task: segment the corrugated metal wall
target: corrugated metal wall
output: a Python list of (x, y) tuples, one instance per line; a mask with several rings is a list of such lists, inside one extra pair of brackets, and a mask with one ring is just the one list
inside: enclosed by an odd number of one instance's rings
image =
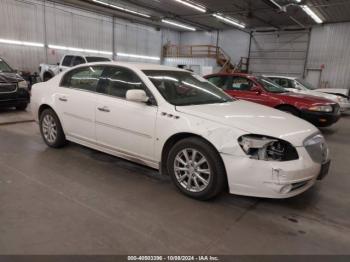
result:
[[(219, 39), (218, 44), (232, 59), (233, 63), (239, 63), (241, 57), (248, 57), (250, 36), (248, 33), (243, 32), (239, 30), (227, 30), (219, 32)], [(183, 45), (212, 45), (217, 46), (217, 32), (187, 32), (185, 33), (181, 33), (181, 37), (180, 44)]]
[[(203, 75), (210, 73), (218, 72), (220, 68), (217, 66), (216, 59), (210, 58), (165, 58), (163, 62), (164, 66), (165, 65), (176, 67), (179, 65), (185, 65), (189, 68), (190, 68), (196, 73)], [(208, 66), (211, 70), (211, 72), (207, 72)]]
[[(72, 47), (105, 51), (113, 51), (113, 19), (109, 16), (105, 16), (55, 3), (48, 2), (44, 5), (44, 0), (0, 0), (0, 38), (14, 40), (45, 43), (49, 44)], [(177, 31), (165, 30), (158, 31), (153, 27), (145, 26), (120, 19), (115, 19), (115, 40), (114, 38), (116, 52), (119, 52), (160, 57), (162, 49), (162, 45), (169, 40), (176, 44), (179, 43), (180, 35)], [(5, 44), (0, 44), (0, 56), (7, 60), (15, 69), (23, 70), (36, 71), (40, 63), (47, 62), (56, 64), (67, 51), (49, 49), (38, 47), (28, 47)], [(152, 60), (134, 60), (133, 61), (149, 62)], [(123, 58), (117, 57), (118, 60), (130, 60)]]
[(250, 66), (249, 70), (255, 74), (277, 74), (297, 76), (303, 75), (309, 40), (309, 31), (299, 31), (297, 32), (288, 32), (254, 33), (251, 41), (250, 62)]
[[(43, 16), (43, 6), (39, 5), (40, 2), (34, 0), (30, 2), (28, 1), (0, 0), (0, 38), (14, 40), (44, 43)], [(14, 69), (29, 70), (38, 67), (39, 63), (44, 61), (45, 57), (45, 49), (40, 47), (28, 47), (5, 44), (0, 43), (0, 56), (9, 62)]]
[(309, 54), (308, 59), (307, 68), (320, 68), (324, 63), (325, 67), (322, 72), (321, 79), (324, 85), (333, 88), (350, 88), (350, 23), (340, 23), (338, 24), (330, 24), (319, 27), (315, 27), (312, 29)]
[(233, 63), (238, 64), (240, 61), (241, 57), (248, 57), (249, 49), (250, 35), (246, 33), (239, 30), (227, 30), (220, 32), (219, 39), (219, 45), (225, 52), (229, 54), (233, 62)]

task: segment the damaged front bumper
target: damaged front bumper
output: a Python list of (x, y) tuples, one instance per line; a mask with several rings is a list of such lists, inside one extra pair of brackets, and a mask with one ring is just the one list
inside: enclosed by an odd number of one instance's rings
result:
[(234, 194), (271, 198), (287, 198), (295, 196), (305, 191), (314, 185), (321, 171), (321, 164), (317, 163), (313, 161), (304, 147), (296, 147), (300, 159), (282, 162), (278, 161), (265, 161), (253, 159), (243, 156), (237, 156), (226, 154), (221, 154), (226, 169), (230, 193)]

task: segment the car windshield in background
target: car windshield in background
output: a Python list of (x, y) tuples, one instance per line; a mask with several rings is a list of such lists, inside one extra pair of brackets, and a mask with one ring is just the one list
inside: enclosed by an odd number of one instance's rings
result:
[(100, 57), (86, 57), (86, 59), (88, 63), (101, 62), (109, 62), (112, 61), (108, 58)]
[(143, 71), (152, 82), (166, 100), (170, 103), (176, 106), (197, 105), (203, 104), (224, 103), (234, 101), (232, 98), (203, 78), (194, 74), (189, 72), (159, 70), (147, 70)]
[(301, 84), (301, 85), (310, 90), (314, 90), (318, 88), (316, 88), (306, 81), (302, 79), (297, 79), (295, 80)]
[(0, 58), (0, 72), (12, 72), (14, 71), (5, 61)]
[(271, 80), (267, 78), (261, 77), (257, 77), (257, 81), (269, 92), (274, 93), (283, 93), (287, 92), (283, 87), (275, 83)]

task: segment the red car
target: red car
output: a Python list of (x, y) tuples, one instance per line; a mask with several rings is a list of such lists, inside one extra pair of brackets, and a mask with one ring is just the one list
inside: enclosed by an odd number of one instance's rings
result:
[(276, 84), (267, 78), (254, 76), (253, 75), (237, 73), (228, 73), (226, 74), (216, 74), (205, 76), (209, 81), (220, 88), (233, 97), (240, 99), (258, 103), (281, 110), (302, 118), (320, 127), (324, 127), (329, 126), (338, 121), (340, 117), (340, 106), (336, 103), (330, 100), (307, 95), (303, 95), (289, 92), (282, 87)]

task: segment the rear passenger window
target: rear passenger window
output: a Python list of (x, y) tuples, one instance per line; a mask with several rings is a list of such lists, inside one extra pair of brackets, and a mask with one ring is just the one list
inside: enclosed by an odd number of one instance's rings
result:
[(67, 73), (64, 77), (60, 86), (73, 88), (78, 89), (95, 92), (104, 68), (103, 66), (93, 66), (88, 67), (84, 67), (73, 70)]
[(219, 76), (215, 76), (210, 78), (207, 80), (216, 86), (222, 89), (226, 89), (226, 86), (228, 78), (227, 77)]
[(102, 93), (116, 97), (122, 98), (126, 98), (126, 91), (133, 89), (142, 89), (147, 92), (140, 78), (132, 71), (125, 68), (108, 67), (105, 72), (98, 91)]
[(71, 61), (72, 63), (73, 56), (65, 56), (65, 57), (62, 62), (62, 66), (70, 67), (71, 65)]

